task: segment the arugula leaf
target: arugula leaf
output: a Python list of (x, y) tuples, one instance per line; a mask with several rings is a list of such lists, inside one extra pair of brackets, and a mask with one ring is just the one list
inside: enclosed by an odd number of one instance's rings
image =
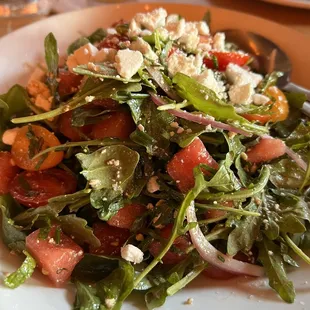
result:
[(76, 310), (100, 310), (101, 306), (101, 302), (99, 298), (96, 296), (96, 292), (95, 288), (89, 285), (83, 284), (83, 283), (79, 281), (75, 281), (74, 283), (76, 288), (76, 295), (73, 309)]
[(90, 184), (95, 190), (106, 189), (112, 189), (116, 191), (124, 191), (126, 187), (132, 178), (140, 157), (138, 153), (123, 145), (116, 145), (112, 146), (106, 146), (90, 154), (78, 153), (76, 156), (80, 162), (83, 169), (81, 173), (90, 183)]
[(18, 224), (28, 228), (31, 228), (36, 221), (42, 218), (47, 218), (55, 219), (62, 210), (67, 206), (73, 205), (78, 202), (83, 198), (89, 196), (90, 190), (82, 190), (72, 194), (70, 194), (59, 196), (49, 199), (48, 204), (39, 208), (30, 208), (14, 217), (14, 221)]
[[(100, 281), (96, 284), (97, 293), (101, 300), (107, 307), (111, 309), (116, 310), (120, 309), (122, 305), (122, 302), (126, 299), (133, 289), (134, 287), (133, 283), (134, 279), (134, 269), (129, 262), (119, 261), (119, 268), (114, 270), (111, 274), (104, 279)], [(111, 307), (107, 303), (108, 299), (110, 304), (111, 302)]]
[(110, 80), (104, 80), (103, 82), (92, 78), (88, 78), (82, 88), (73, 98), (68, 100), (66, 103), (51, 111), (31, 116), (25, 117), (15, 118), (11, 121), (16, 124), (19, 123), (29, 123), (47, 119), (52, 118), (67, 112), (78, 108), (84, 105), (89, 104), (89, 100), (86, 99), (86, 97), (92, 96), (98, 99), (111, 98), (120, 91), (135, 92), (141, 92), (141, 85), (138, 83), (128, 83), (126, 84), (120, 81)]
[(75, 215), (64, 215), (62, 216), (58, 216), (57, 221), (59, 222), (64, 233), (69, 236), (74, 236), (74, 239), (78, 244), (83, 245), (86, 243), (94, 247), (99, 247), (101, 244), (99, 239), (94, 235), (93, 230), (89, 227), (87, 226), (87, 222), (85, 219), (78, 217)]
[(266, 127), (253, 124), (241, 116), (236, 113), (234, 107), (226, 103), (217, 97), (216, 93), (188, 76), (179, 72), (173, 77), (173, 82), (178, 93), (182, 98), (187, 100), (193, 105), (195, 109), (215, 118), (219, 120), (228, 121), (233, 121), (234, 126), (242, 126), (242, 128), (251, 132), (258, 133), (266, 133), (269, 131)]
[(147, 308), (147, 309), (152, 310), (156, 308), (158, 308), (164, 305), (165, 302), (168, 295), (167, 292), (167, 288), (169, 287), (169, 283), (163, 283), (148, 290), (144, 297)]
[(266, 75), (264, 79), (262, 80), (258, 86), (258, 91), (262, 93), (266, 93), (265, 92), (268, 88), (268, 87), (276, 85), (277, 82), (279, 78), (283, 76), (283, 73), (281, 72), (275, 71), (271, 73)]
[(288, 101), (289, 105), (296, 108), (300, 109), (304, 106), (303, 105), (307, 100), (307, 95), (303, 93), (293, 92), (288, 92), (284, 94), (286, 95), (285, 96)]
[(145, 146), (148, 154), (160, 157), (167, 157), (167, 150), (170, 144), (170, 134), (171, 128), (170, 124), (176, 119), (170, 114), (164, 111), (159, 111), (153, 103), (153, 102), (149, 100), (145, 100), (142, 105), (141, 110), (141, 119), (139, 123), (145, 128), (142, 132), (138, 129), (131, 134), (130, 139), (140, 145)]
[(73, 69), (74, 72), (78, 74), (85, 75), (98, 78), (105, 79), (111, 79), (119, 81), (128, 82), (140, 82), (141, 78), (137, 75), (129, 79), (123, 78), (119, 75), (117, 70), (112, 65), (110, 66), (105, 63), (99, 63), (93, 66), (95, 67), (93, 68), (88, 65), (80, 65), (74, 68)]
[(15, 116), (30, 110), (29, 109), (28, 106), (30, 99), (25, 88), (17, 84), (10, 88), (10, 89), (7, 93), (0, 95), (0, 149), (4, 149), (5, 145), (2, 142), (2, 135), (6, 129), (10, 126), (10, 119)]
[(288, 280), (286, 272), (284, 267), (284, 263), (280, 253), (280, 248), (274, 243), (266, 238), (262, 242), (258, 243), (259, 251), (259, 259), (262, 263), (265, 269), (267, 275), (269, 279), (269, 284), (280, 296), (283, 300), (289, 303), (293, 303), (296, 295), (294, 287), (292, 282)]
[(69, 55), (74, 53), (74, 51), (83, 46), (89, 43), (95, 44), (94, 43), (102, 41), (106, 36), (107, 35), (106, 31), (102, 28), (98, 28), (97, 30), (93, 32), (90, 36), (87, 37), (83, 36), (79, 38), (72, 43), (71, 43), (67, 49), (67, 54)]
[[(269, 164), (270, 172), (270, 180), (276, 188), (291, 189), (299, 189), (303, 184), (305, 177), (305, 171), (298, 166), (295, 162), (290, 159), (285, 158), (273, 164)], [(309, 185), (310, 183), (305, 184)]]
[(58, 74), (58, 70), (59, 58), (57, 42), (53, 34), (54, 33), (49, 33), (46, 37), (44, 42), (45, 52), (45, 59), (47, 66), (48, 70), (47, 79), (47, 83), (51, 91), (51, 93), (53, 97), (53, 101), (54, 103), (58, 101), (59, 101), (59, 95), (57, 92), (58, 84), (59, 84), (57, 80)]
[(99, 28), (92, 33), (92, 34), (87, 37), (90, 42), (90, 43), (94, 44), (94, 43), (102, 41), (107, 35), (107, 34), (106, 30), (102, 28)]
[(26, 256), (25, 260), (24, 261), (20, 267), (14, 272), (7, 276), (4, 280), (4, 284), (8, 287), (12, 289), (14, 289), (18, 287), (22, 284), (29, 278), (31, 277), (34, 271), (36, 266), (36, 262), (32, 256), (26, 251), (22, 251)]
[[(262, 217), (252, 216), (246, 216), (237, 222), (236, 228), (229, 234), (227, 242), (227, 251), (228, 255), (234, 256), (240, 251), (246, 251), (246, 252), (250, 251), (254, 243), (257, 239), (260, 234), (260, 226), (262, 222)], [(253, 203), (250, 208), (249, 211), (257, 212), (261, 210)]]
[(80, 281), (91, 282), (96, 282), (103, 279), (107, 276), (114, 270), (118, 268), (119, 264), (119, 259), (114, 257), (108, 257), (96, 255), (89, 254), (85, 254), (82, 260), (78, 263), (74, 269), (72, 274), (72, 278)]
[(18, 253), (22, 252), (25, 248), (25, 242), (26, 234), (23, 232), (21, 227), (16, 226), (10, 217), (14, 213), (9, 211), (16, 208), (16, 203), (12, 197), (8, 195), (4, 196), (0, 196), (0, 204), (1, 226), (1, 231), (2, 239), (4, 243), (9, 249)]
[(96, 209), (98, 209), (98, 216), (101, 220), (106, 221), (107, 221), (119, 211), (117, 210), (119, 210), (124, 207), (123, 197), (121, 191), (116, 191), (112, 189), (110, 189), (104, 188), (106, 189), (96, 190), (91, 193), (90, 200), (92, 206)]
[(143, 103), (144, 99), (130, 99), (126, 101), (126, 102), (129, 107), (130, 108), (132, 117), (135, 123), (138, 124), (138, 123), (140, 119), (142, 114), (141, 107)]
[(291, 147), (293, 149), (301, 149), (310, 145), (310, 122), (301, 122), (290, 135), (286, 138), (285, 142), (287, 146)]

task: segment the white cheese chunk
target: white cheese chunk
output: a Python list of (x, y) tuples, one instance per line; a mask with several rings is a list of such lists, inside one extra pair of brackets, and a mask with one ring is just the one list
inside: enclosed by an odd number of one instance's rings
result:
[(93, 57), (92, 61), (96, 63), (103, 62), (114, 62), (117, 51), (116, 49), (110, 48), (104, 48), (100, 50), (99, 50), (97, 54)]
[(73, 54), (78, 64), (85, 64), (92, 60), (90, 59), (95, 56), (98, 51), (98, 50), (95, 46), (90, 43), (87, 44), (77, 49)]
[(200, 41), (200, 38), (196, 31), (192, 32), (187, 32), (179, 38), (178, 42), (183, 45), (188, 52), (195, 51)]
[(18, 132), (20, 128), (12, 128), (14, 129), (9, 129), (4, 132), (2, 136), (2, 142), (7, 145), (13, 145), (14, 142), (16, 138)]
[(143, 56), (141, 52), (139, 51), (134, 51), (127, 49), (123, 50), (119, 50), (116, 55), (115, 59), (116, 63), (115, 62), (115, 67), (120, 75), (121, 76), (127, 79), (130, 79), (139, 70), (143, 63)]
[(167, 41), (167, 40), (169, 37), (169, 33), (167, 29), (163, 27), (159, 27), (157, 30), (158, 33), (161, 39), (161, 40), (166, 41)]
[(223, 82), (221, 81), (217, 81), (212, 70), (210, 69), (206, 69), (199, 75), (197, 75), (194, 77), (196, 81), (197, 81), (208, 88), (214, 91), (218, 96), (218, 97), (223, 98), (225, 93), (225, 87)]
[(228, 79), (232, 84), (237, 85), (244, 85), (249, 83), (255, 88), (263, 78), (262, 75), (253, 73), (248, 71), (241, 67), (235, 64), (230, 63), (227, 67), (226, 70), (226, 75)]
[(159, 8), (147, 13), (139, 13), (135, 15), (134, 19), (138, 25), (143, 27), (149, 30), (153, 31), (156, 29), (165, 25), (167, 15), (167, 11), (163, 8)]
[(200, 74), (203, 61), (201, 56), (200, 55), (196, 55), (196, 57), (192, 55), (188, 56), (186, 56), (186, 54), (179, 52), (174, 52), (168, 59), (167, 63), (169, 75), (172, 77), (178, 72), (180, 72), (189, 76), (191, 76)]
[(234, 104), (249, 104), (252, 102), (252, 98), (254, 93), (254, 89), (252, 84), (250, 83), (242, 85), (234, 85), (230, 87), (229, 94), (230, 101)]
[(135, 51), (139, 51), (147, 58), (154, 61), (158, 59), (158, 57), (149, 44), (141, 38), (139, 37), (138, 36), (137, 40), (133, 41), (130, 46), (130, 49)]
[(88, 64), (86, 63), (94, 61), (96, 54), (97, 56), (98, 50), (95, 46), (90, 43), (88, 43), (74, 51), (74, 53), (68, 56), (67, 63), (67, 65), (70, 71), (73, 72), (73, 68), (74, 68), (79, 65)]
[(253, 103), (256, 105), (263, 105), (267, 104), (270, 100), (270, 98), (264, 95), (260, 94), (254, 94), (253, 97)]
[(140, 34), (142, 30), (140, 26), (134, 18), (133, 18), (130, 23), (129, 25), (128, 34), (129, 37), (132, 37), (140, 35)]
[(219, 51), (224, 51), (225, 49), (225, 34), (221, 32), (219, 32), (215, 34), (213, 40), (213, 49)]
[(178, 20), (167, 21), (166, 28), (167, 32), (168, 31), (170, 39), (175, 40), (179, 39), (185, 32), (185, 26), (186, 24), (185, 19), (180, 19), (182, 20), (176, 19)]
[(128, 244), (121, 248), (121, 257), (125, 260), (133, 263), (134, 264), (138, 264), (142, 262), (143, 260), (143, 253), (140, 249), (133, 245), (129, 244)]
[(115, 28), (109, 28), (106, 30), (108, 35), (113, 35), (117, 34), (117, 32)]
[(168, 15), (166, 20), (166, 24), (172, 23), (176, 23), (177, 22), (181, 19), (180, 16), (181, 15), (175, 14), (171, 14), (169, 15)]

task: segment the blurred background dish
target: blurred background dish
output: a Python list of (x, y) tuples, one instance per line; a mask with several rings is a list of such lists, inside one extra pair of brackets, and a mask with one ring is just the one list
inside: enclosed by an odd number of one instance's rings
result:
[(261, 0), (267, 2), (268, 2), (285, 6), (295, 7), (299, 8), (310, 9), (310, 0)]

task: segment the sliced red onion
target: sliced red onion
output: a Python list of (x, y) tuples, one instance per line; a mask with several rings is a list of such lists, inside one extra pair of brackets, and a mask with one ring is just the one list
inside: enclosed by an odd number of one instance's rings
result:
[[(229, 131), (246, 136), (251, 136), (251, 134), (241, 129), (232, 126), (221, 122), (215, 121), (213, 117), (206, 117), (202, 115), (190, 113), (186, 111), (174, 109), (170, 109), (172, 110), (167, 110), (167, 112), (180, 118), (203, 125), (207, 126), (210, 125), (215, 128)], [(161, 106), (166, 104), (162, 99), (155, 95), (151, 94), (152, 101), (158, 106)]]
[(299, 154), (298, 154), (288, 147), (286, 145), (286, 153), (299, 167), (305, 171), (307, 170), (307, 163), (301, 158)]
[[(209, 263), (221, 269), (231, 273), (247, 275), (256, 277), (260, 277), (264, 275), (264, 270), (262, 267), (252, 264), (242, 262), (234, 259), (224, 254), (219, 251), (208, 242), (200, 229), (198, 225), (197, 226), (189, 230), (192, 242), (202, 258)], [(192, 203), (187, 210), (187, 220), (189, 223), (193, 222), (197, 222), (194, 204)]]
[(178, 101), (182, 99), (178, 96), (178, 95), (168, 84), (164, 79), (160, 71), (155, 69), (151, 67), (146, 67), (147, 70), (151, 76), (162, 90), (172, 99)]

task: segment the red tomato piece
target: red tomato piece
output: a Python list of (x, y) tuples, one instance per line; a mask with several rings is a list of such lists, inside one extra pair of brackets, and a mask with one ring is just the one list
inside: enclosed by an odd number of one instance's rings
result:
[(59, 125), (59, 130), (64, 136), (68, 138), (72, 141), (82, 141), (84, 140), (82, 134), (81, 136), (81, 132), (87, 136), (90, 132), (93, 126), (89, 125), (81, 127), (75, 127), (71, 125), (72, 115), (72, 111), (68, 111), (70, 112), (65, 113), (60, 116)]
[(146, 209), (145, 206), (138, 204), (128, 204), (118, 211), (116, 215), (115, 215), (107, 222), (109, 225), (117, 227), (126, 229), (130, 229), (134, 222), (138, 217), (142, 216)]
[(12, 158), (12, 156), (10, 152), (0, 152), (0, 169), (1, 173), (0, 184), (0, 195), (3, 195), (9, 193), (10, 185), (11, 182), (16, 175), (19, 171), (19, 170), (18, 166), (16, 166)]
[(113, 35), (109, 35), (106, 37), (99, 43), (98, 48), (99, 50), (105, 48), (111, 48), (119, 50), (120, 49), (122, 44), (128, 47), (129, 47), (130, 43), (129, 38), (126, 36), (121, 35), (117, 34), (111, 34)]
[(47, 204), (49, 198), (58, 196), (75, 192), (77, 185), (77, 179), (69, 173), (63, 170), (56, 168), (40, 171), (30, 171), (32, 172), (25, 171), (15, 176), (10, 185), (10, 193), (14, 199), (15, 199), (20, 203), (28, 207), (36, 208)]
[[(204, 58), (204, 63), (208, 68), (212, 69), (216, 69), (220, 71), (225, 71), (228, 64), (231, 63), (241, 66), (243, 66), (251, 59), (250, 55), (236, 52), (221, 52), (211, 51), (210, 53), (209, 51), (210, 57), (208, 58)], [(218, 68), (216, 68), (215, 64), (212, 58), (216, 57), (218, 64)]]
[(110, 137), (122, 139), (127, 139), (131, 133), (135, 130), (135, 125), (130, 114), (126, 112), (122, 111), (118, 111), (109, 114), (106, 118), (99, 123), (95, 124), (92, 129), (91, 136), (94, 139), (100, 139)]
[(277, 158), (285, 154), (286, 150), (286, 148), (285, 144), (282, 140), (278, 139), (276, 139), (262, 138), (259, 142), (247, 151), (247, 160), (252, 163), (258, 163), (272, 160), (273, 159)]
[[(176, 247), (176, 252), (171, 249), (168, 251), (162, 259), (163, 264), (176, 264), (180, 262), (185, 259), (187, 255), (186, 252), (187, 249), (191, 244), (187, 236), (179, 236), (174, 242), (173, 247)], [(160, 252), (162, 250), (163, 246), (160, 241), (154, 241), (150, 244), (149, 251), (152, 256), (156, 257)], [(167, 239), (170, 237), (173, 225), (171, 224), (170, 224), (166, 226), (161, 230), (160, 235), (162, 238)]]
[(72, 94), (78, 91), (78, 86), (79, 86), (83, 77), (82, 75), (78, 75), (71, 72), (61, 69), (60, 68), (58, 77), (59, 79), (58, 91), (60, 96), (64, 96)]
[(192, 143), (175, 154), (168, 164), (167, 169), (168, 174), (177, 182), (178, 187), (182, 192), (186, 192), (194, 186), (195, 182), (194, 177), (193, 170), (197, 165), (202, 163), (207, 165), (215, 169), (218, 169), (218, 164), (207, 151), (202, 141), (197, 137)]
[(27, 249), (35, 259), (43, 274), (48, 276), (55, 285), (60, 285), (66, 282), (70, 277), (73, 270), (78, 262), (82, 259), (84, 254), (82, 248), (62, 232), (60, 232), (60, 240), (59, 244), (56, 244), (55, 239), (55, 235), (56, 227), (53, 227), (50, 232), (47, 239), (39, 239), (39, 229), (35, 231), (26, 237), (26, 247)]
[(127, 240), (129, 238), (130, 234), (129, 230), (111, 226), (103, 222), (98, 222), (93, 225), (93, 229), (95, 236), (101, 241), (101, 246), (97, 248), (90, 246), (90, 253), (100, 255), (108, 255), (115, 256), (120, 254), (120, 250), (123, 245)]
[(119, 106), (118, 102), (117, 101), (110, 98), (106, 98), (104, 99), (96, 99), (92, 101), (92, 104), (96, 106), (98, 106), (108, 110), (114, 110), (118, 108)]

